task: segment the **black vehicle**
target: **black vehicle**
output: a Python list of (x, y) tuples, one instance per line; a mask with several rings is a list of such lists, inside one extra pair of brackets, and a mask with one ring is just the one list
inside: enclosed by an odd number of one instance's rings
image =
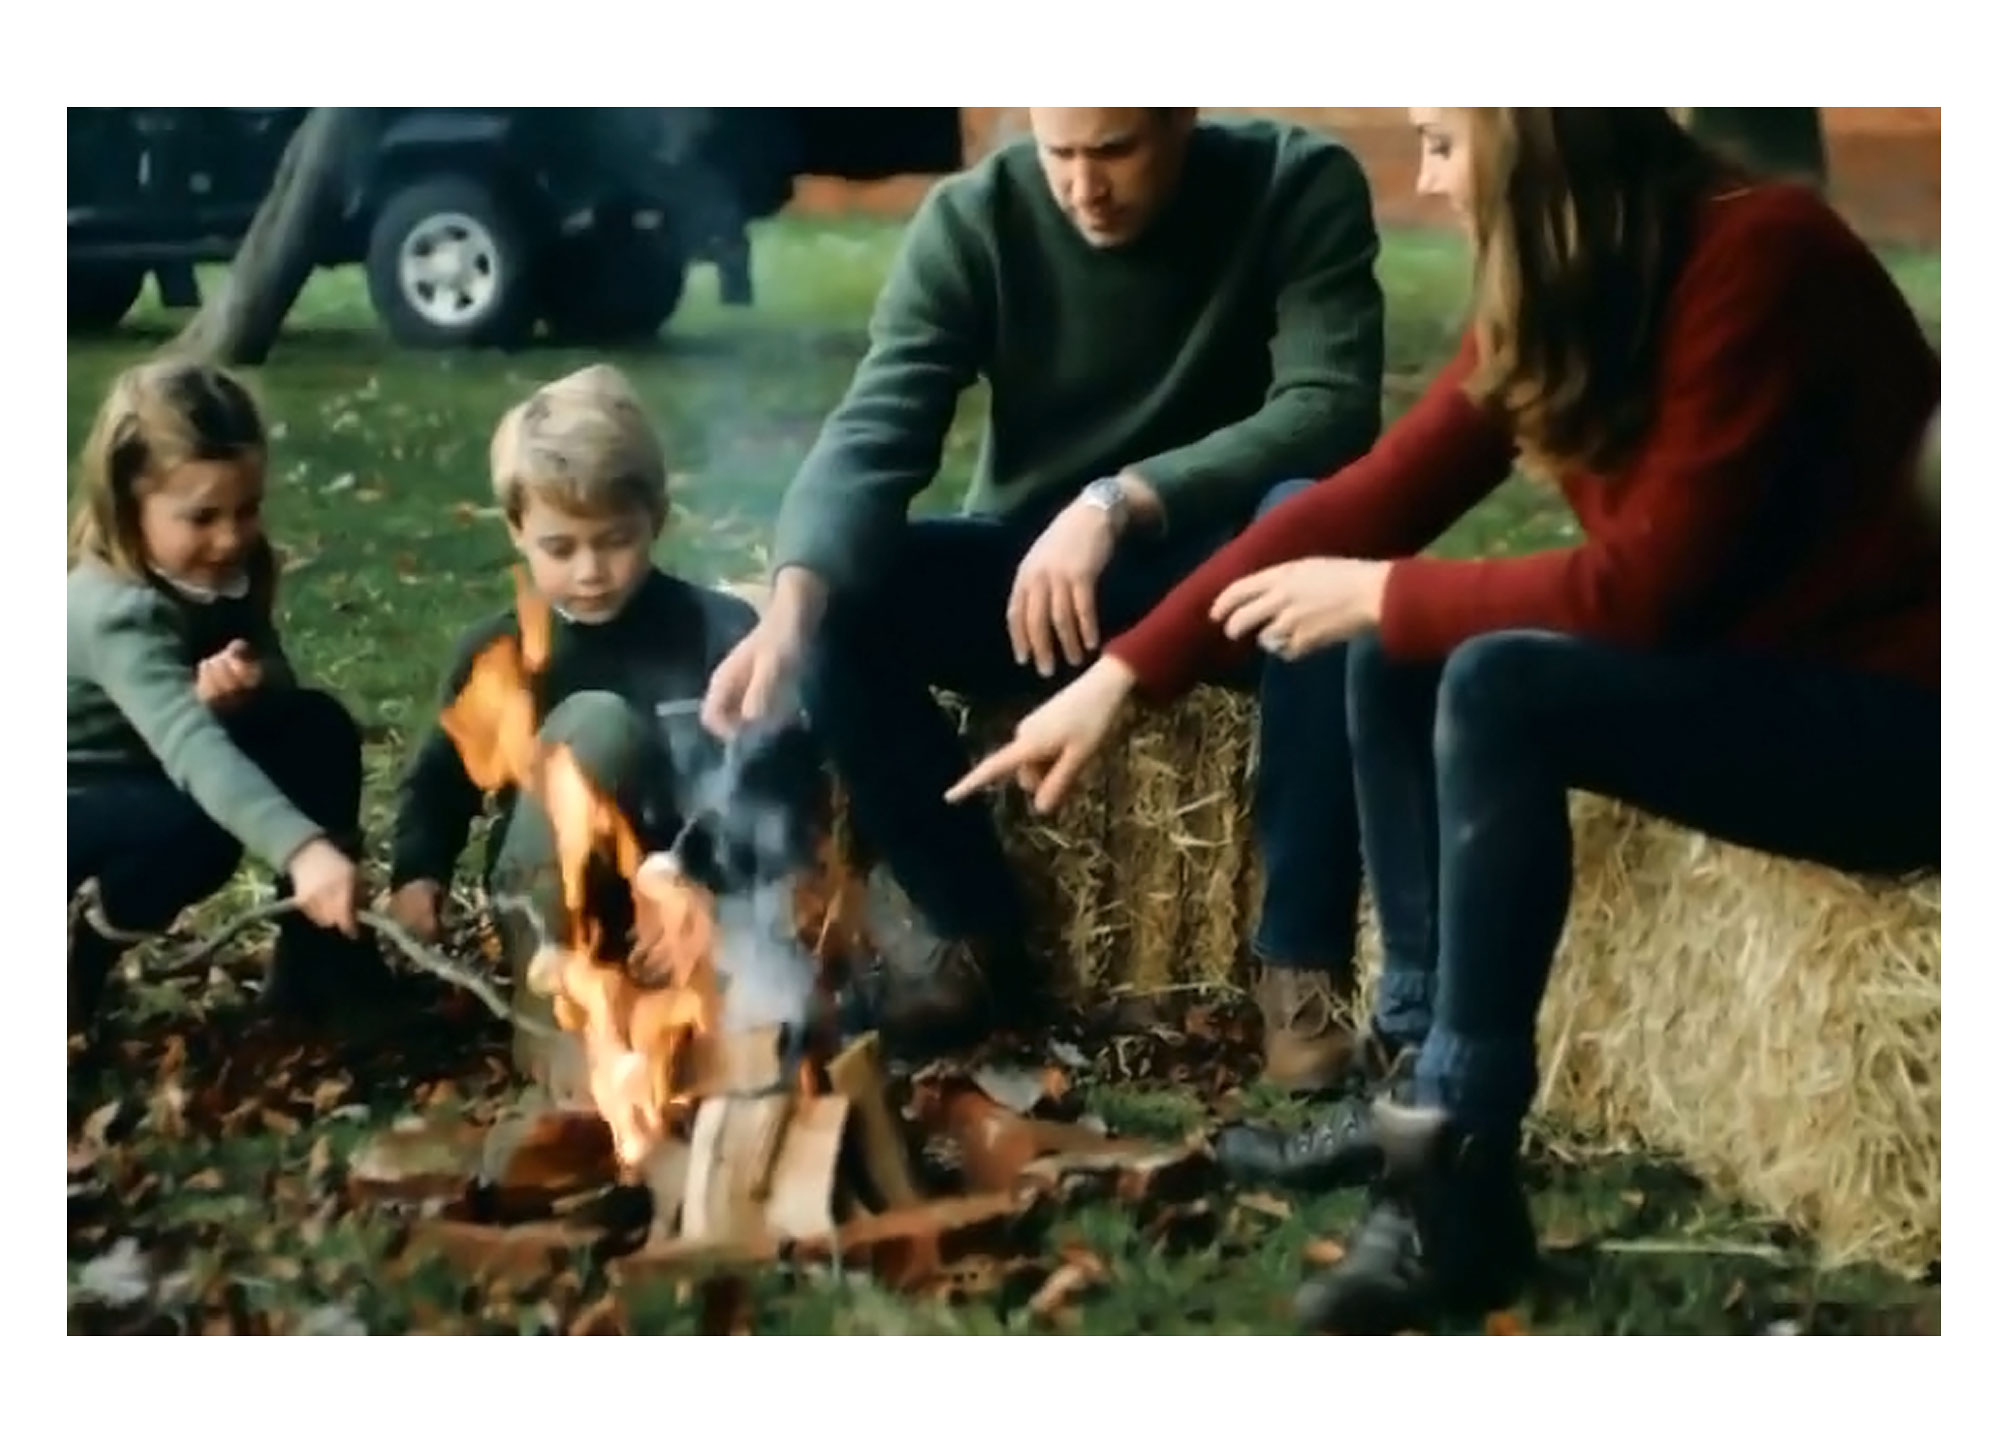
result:
[[(346, 112), (310, 233), (313, 266), (365, 265), (371, 304), (402, 344), (424, 347), (514, 345), (543, 325), (554, 340), (611, 344), (656, 333), (678, 307), (690, 263), (714, 263), (725, 302), (751, 304), (747, 224), (782, 208), (799, 173), (866, 179), (954, 170), (961, 163), (960, 119), (956, 109), (789, 109), (522, 108), (518, 109), (376, 109)], [(69, 113), (69, 313), (72, 329), (113, 326), (130, 310), (150, 272), (169, 307), (198, 304), (194, 265), (233, 258), (308, 108), (70, 108)]]

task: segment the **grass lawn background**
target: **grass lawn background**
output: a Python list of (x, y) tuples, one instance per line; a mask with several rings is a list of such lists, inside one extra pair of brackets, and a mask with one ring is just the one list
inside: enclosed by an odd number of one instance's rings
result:
[[(339, 1162), (355, 1139), (407, 1111), (449, 1112), (496, 1093), (505, 1041), (475, 1021), (420, 1059), (284, 1058), (225, 1068), (254, 966), (231, 967), (202, 982), (136, 983), (124, 999), (122, 1065), (72, 1098), (72, 1115), (118, 1099), (99, 1157), (72, 1162), (69, 1252), (73, 1285), (94, 1258), (100, 1285), (122, 1239), (152, 1262), (145, 1291), (116, 1304), (72, 1288), (71, 1329), (564, 1329), (605, 1287), (585, 1266), (514, 1284), (476, 1284), (395, 1247), (395, 1229), (340, 1202)], [(398, 352), (377, 329), (356, 270), (317, 276), (257, 384), (279, 429), (267, 518), (290, 562), (280, 598), (287, 645), (305, 676), (344, 695), (368, 729), (371, 821), (379, 844), (389, 778), (427, 712), (450, 641), (472, 619), (509, 600), (508, 550), (484, 474), (487, 442), (501, 412), (537, 384), (605, 353), (540, 349), (506, 356)], [(773, 221), (755, 232), (758, 306), (746, 312), (719, 307), (706, 271), (658, 346), (611, 355), (659, 417), (673, 463), (676, 516), (660, 559), (700, 580), (752, 575), (778, 498), (865, 346), (864, 323), (897, 236), (887, 223)], [(1804, 1243), (1737, 1213), (1660, 1160), (1540, 1151), (1534, 1165), (1544, 1235), (1573, 1254), (1570, 1286), (1527, 1310), (1534, 1330), (1735, 1330), (1788, 1321), (1813, 1330), (1930, 1328), (1936, 1291), (1860, 1272), (1814, 1273)], [(1108, 1282), (1053, 1321), (1002, 1292), (954, 1302), (896, 1297), (861, 1282), (762, 1276), (751, 1291), (756, 1330), (874, 1332), (1074, 1328), (1098, 1332), (1279, 1331), (1309, 1244), (1340, 1232), (1353, 1200), (1217, 1201), (1213, 1228), (1199, 1247), (1170, 1250), (1132, 1218), (1101, 1208), (1062, 1221), (1048, 1248), (1085, 1247), (1105, 1262)], [(1402, 410), (1452, 346), (1465, 293), (1462, 247), (1452, 235), (1389, 232), (1380, 269), (1388, 301), (1388, 411)], [(1508, 551), (1564, 539), (1568, 520), (1553, 495), (1517, 480), (1453, 530), (1440, 549), (1461, 554)], [(143, 307), (115, 337), (70, 341), (68, 443), (73, 457), (110, 377), (172, 334), (177, 319)], [(1206, 1102), (1187, 1086), (1080, 1078), (1093, 1107), (1117, 1128), (1172, 1134), (1200, 1121)], [(956, 507), (975, 457), (984, 404), (975, 390), (960, 408), (926, 512)], [(1940, 263), (1936, 253), (1894, 253), (1888, 258), (1929, 331), (1940, 337)], [(626, 1303), (633, 1328), (695, 1328), (697, 1304), (672, 1290)], [(204, 914), (210, 920), (264, 885), (251, 871)]]

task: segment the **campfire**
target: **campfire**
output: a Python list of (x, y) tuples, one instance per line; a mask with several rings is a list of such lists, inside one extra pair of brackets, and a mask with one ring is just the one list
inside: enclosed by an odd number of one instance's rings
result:
[[(527, 968), (526, 986), (552, 1001), (555, 1024), (582, 1053), (584, 1090), (539, 1115), (492, 1127), (470, 1147), (471, 1166), (440, 1160), (435, 1139), (416, 1128), (386, 1135), (353, 1159), (349, 1179), (364, 1197), (442, 1203), (439, 1239), (485, 1256), (493, 1244), (617, 1243), (626, 1263), (670, 1264), (722, 1255), (765, 1258), (803, 1248), (879, 1265), (891, 1245), (891, 1272), (906, 1282), (943, 1264), (944, 1243), (1019, 1221), (1033, 1199), (1078, 1176), (1106, 1177), (1127, 1197), (1186, 1166), (1199, 1150), (1121, 1142), (1074, 1123), (1032, 1117), (1033, 1099), (999, 1100), (969, 1076), (936, 1069), (917, 1079), (898, 1108), (873, 1034), (839, 1047), (830, 1000), (835, 978), (868, 947), (866, 891), (823, 839), (816, 864), (782, 885), (784, 907), (740, 907), (693, 878), (674, 847), (649, 853), (615, 800), (599, 792), (569, 750), (538, 741), (532, 681), (548, 659), (550, 610), (516, 572), (519, 637), (500, 637), (478, 656), (442, 724), (482, 789), (512, 785), (544, 807), (556, 833), (562, 904)], [(778, 948), (796, 965), (802, 997), (737, 1006), (747, 963)], [(932, 1195), (915, 1164), (929, 1142), (955, 1153), (963, 1186), (953, 1198)], [(628, 939), (603, 924), (589, 879), (616, 876), (635, 924)]]

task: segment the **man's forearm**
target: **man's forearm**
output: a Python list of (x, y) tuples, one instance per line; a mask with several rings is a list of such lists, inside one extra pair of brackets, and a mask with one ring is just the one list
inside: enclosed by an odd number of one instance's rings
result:
[(818, 573), (805, 565), (798, 563), (781, 566), (774, 576), (766, 615), (809, 635), (816, 630), (824, 614), (828, 593), (827, 583)]

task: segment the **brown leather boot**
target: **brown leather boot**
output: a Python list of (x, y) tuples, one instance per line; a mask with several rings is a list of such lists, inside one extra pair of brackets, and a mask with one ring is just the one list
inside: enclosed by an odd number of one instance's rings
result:
[(1300, 1094), (1334, 1092), (1344, 1085), (1358, 1056), (1357, 1033), (1354, 1023), (1354, 990), (1351, 976), (1316, 969), (1264, 966), (1253, 994), (1263, 1022), (1265, 1065), (1261, 1080), (1275, 1087)]
[(879, 1030), (888, 1051), (906, 1057), (935, 1054), (970, 1045), (992, 1030), (996, 1022), (994, 991), (988, 977), (991, 949), (974, 940), (942, 937), (920, 914), (885, 868), (877, 868), (868, 880), (866, 925), (876, 956), (874, 965), (852, 979), (841, 1009), (848, 1032)]

